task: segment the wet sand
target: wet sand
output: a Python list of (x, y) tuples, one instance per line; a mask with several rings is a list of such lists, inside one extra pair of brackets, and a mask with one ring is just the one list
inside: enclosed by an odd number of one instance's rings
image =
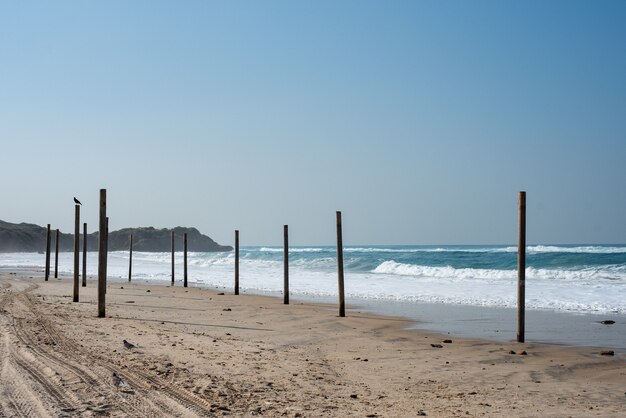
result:
[[(368, 311), (413, 319), (417, 322), (412, 328), (474, 338), (480, 338), (503, 342), (516, 341), (517, 309), (443, 304), (376, 301), (352, 301)], [(626, 315), (612, 314), (571, 313), (526, 309), (526, 329), (525, 336), (527, 341), (602, 349), (610, 349), (626, 355)], [(607, 325), (602, 322), (607, 320), (615, 322)]]
[[(0, 361), (0, 416), (290, 416), (446, 416), (620, 416), (626, 408), (626, 362), (622, 355), (602, 356), (601, 349), (495, 342), (406, 329), (414, 324), (406, 319), (348, 311), (346, 318), (338, 318), (335, 306), (300, 303), (284, 305), (280, 299), (260, 296), (219, 294), (205, 289), (110, 282), (107, 294), (107, 318), (97, 318), (96, 284), (93, 279), (81, 290), (80, 303), (72, 303), (72, 284), (69, 278), (44, 282), (39, 275), (0, 273)], [(124, 348), (123, 339), (135, 344), (136, 348)]]

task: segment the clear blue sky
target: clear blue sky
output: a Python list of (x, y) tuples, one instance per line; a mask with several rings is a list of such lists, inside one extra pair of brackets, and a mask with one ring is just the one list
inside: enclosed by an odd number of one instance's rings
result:
[(280, 244), (283, 224), (289, 224), (293, 245), (333, 244), (335, 210), (343, 210), (345, 244), (515, 243), (518, 190), (528, 191), (528, 241), (534, 243), (626, 243), (626, 1), (355, 1), (0, 1), (0, 188), (2, 193), (0, 219), (16, 222), (50, 223), (68, 232), (73, 228), (73, 195), (84, 201), (83, 219), (96, 228), (99, 188), (107, 188), (112, 229), (133, 226), (195, 226), (221, 243), (232, 243), (234, 229), (241, 229), (242, 244)]

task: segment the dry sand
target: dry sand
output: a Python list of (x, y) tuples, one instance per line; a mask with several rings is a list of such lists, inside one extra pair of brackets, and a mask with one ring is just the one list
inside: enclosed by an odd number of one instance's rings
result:
[[(39, 277), (29, 278), (27, 274), (2, 272), (0, 276), (0, 416), (264, 416), (313, 417), (324, 416), (397, 417), (422, 416), (623, 416), (626, 411), (626, 359), (599, 355), (599, 350), (531, 344), (505, 344), (404, 330), (409, 321), (350, 312), (346, 318), (337, 318), (335, 307), (297, 303), (283, 305), (281, 300), (269, 297), (220, 295), (206, 289), (110, 283), (107, 295), (107, 318), (97, 318), (96, 283), (90, 279), (87, 288), (80, 288), (80, 303), (73, 303), (71, 279), (44, 281)], [(137, 348), (125, 349), (123, 339), (132, 342)]]

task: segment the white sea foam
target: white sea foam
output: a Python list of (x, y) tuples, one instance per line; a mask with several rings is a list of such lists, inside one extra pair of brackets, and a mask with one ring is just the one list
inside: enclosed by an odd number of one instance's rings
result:
[[(288, 249), (290, 253), (316, 253), (326, 251), (329, 249), (310, 247), (292, 247)], [(261, 247), (256, 251), (261, 252), (281, 253), (285, 250), (281, 247)], [(254, 249), (251, 251), (255, 251), (255, 250)]]
[[(467, 247), (463, 246), (429, 247), (362, 247), (344, 247), (344, 253), (447, 253), (451, 252), (468, 253), (516, 253), (519, 248), (515, 246), (501, 247)], [(619, 254), (626, 253), (626, 246), (594, 246), (590, 245), (582, 246), (529, 245), (526, 248), (527, 253), (533, 254), (542, 253), (567, 253), (590, 254)], [(315, 253), (327, 251), (333, 251), (333, 247), (293, 247), (289, 249), (289, 253)], [(262, 247), (251, 251), (274, 253), (283, 253), (283, 247)]]
[[(526, 251), (537, 253), (552, 253), (556, 252), (569, 253), (578, 253), (601, 254), (613, 254), (626, 253), (626, 246), (576, 246), (572, 247), (558, 246), (551, 246), (538, 245), (534, 246), (528, 246)], [(516, 251), (517, 251), (517, 247), (511, 247)]]
[[(374, 269), (372, 273), (412, 276), (426, 278), (437, 278), (451, 280), (490, 280), (513, 279), (517, 278), (517, 270), (462, 268), (455, 268), (448, 266), (441, 267), (416, 265), (399, 263), (390, 260), (383, 262)], [(595, 283), (599, 280), (622, 280), (626, 285), (626, 266), (605, 266), (566, 270), (562, 269), (546, 269), (526, 268), (526, 279), (532, 279), (571, 281), (587, 281)]]
[[(387, 259), (370, 271), (345, 270), (345, 291), (349, 298), (372, 299), (511, 307), (516, 306), (516, 270), (509, 270), (424, 266), (401, 263)], [(626, 313), (626, 265), (605, 265), (573, 269), (527, 268), (526, 273), (527, 308), (596, 313)], [(294, 295), (311, 296), (337, 296), (336, 260), (332, 257), (319, 257), (312, 260), (297, 259), (291, 264), (290, 279), (291, 291)], [(189, 281), (193, 285), (232, 289), (234, 257), (232, 253), (189, 253)], [(282, 260), (248, 257), (245, 253), (240, 266), (240, 285), (243, 292), (267, 291), (280, 292), (282, 288)], [(171, 271), (171, 253), (135, 253), (133, 257), (133, 279), (169, 283)], [(44, 255), (35, 253), (0, 254), (0, 267), (44, 267)], [(111, 279), (126, 280), (128, 269), (128, 252), (110, 252), (108, 270)], [(66, 275), (72, 274), (73, 258), (72, 253), (60, 253), (59, 258), (59, 272)], [(97, 274), (97, 252), (90, 252), (88, 256), (88, 274), (93, 277)], [(177, 284), (182, 278), (182, 252), (175, 255)]]

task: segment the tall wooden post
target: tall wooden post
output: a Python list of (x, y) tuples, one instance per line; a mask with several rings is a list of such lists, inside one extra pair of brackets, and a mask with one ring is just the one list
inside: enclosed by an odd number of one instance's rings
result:
[(288, 225), (284, 225), (284, 291), (283, 289), (284, 295), (284, 304), (289, 304), (289, 252), (288, 247), (289, 249), (288, 238)]
[(175, 282), (175, 233), (173, 230), (171, 233), (171, 285), (174, 286)]
[(519, 191), (518, 210), (519, 219), (518, 226), (519, 227), (518, 234), (518, 304), (517, 333), (517, 342), (525, 342), (525, 276), (526, 240), (526, 191)]
[(88, 244), (87, 229), (87, 223), (83, 223), (83, 247), (82, 270), (82, 287), (86, 287), (87, 271), (86, 273), (87, 259), (87, 248)]
[(47, 223), (46, 242), (46, 248), (45, 269), (45, 281), (48, 281), (50, 273), (50, 257), (51, 235), (51, 225)]
[(55, 244), (55, 268), (54, 277), (58, 279), (58, 267), (59, 249), (59, 236), (60, 234), (59, 229), (56, 229)]
[(128, 282), (131, 282), (132, 274), (132, 267), (133, 247), (133, 234), (130, 234), (129, 241), (129, 267), (128, 278)]
[(235, 295), (239, 295), (239, 230), (235, 230), (235, 278), (234, 293)]
[(184, 233), (184, 287), (188, 287), (188, 279), (187, 260), (187, 233)]
[(75, 207), (75, 217), (74, 240), (74, 272), (73, 295), (73, 302), (79, 302), (79, 285), (80, 273), (79, 269), (80, 255), (79, 251), (80, 235), (80, 205), (76, 204)]
[(106, 288), (106, 265), (107, 261), (106, 244), (107, 219), (106, 214), (106, 189), (100, 189), (99, 223), (99, 245), (98, 252), (99, 250), (98, 263), (98, 317), (105, 318), (105, 308), (106, 298), (105, 294)]
[(105, 295), (107, 293), (108, 281), (108, 249), (109, 227), (109, 218), (107, 215), (106, 219), (105, 240), (105, 253), (107, 258), (107, 262), (105, 264), (105, 271), (104, 278), (105, 284), (104, 291)]
[(338, 271), (338, 279), (339, 301), (339, 317), (345, 317), (345, 309), (344, 286), (344, 280), (343, 257), (342, 228), (341, 211), (336, 211), (337, 237), (337, 249)]

